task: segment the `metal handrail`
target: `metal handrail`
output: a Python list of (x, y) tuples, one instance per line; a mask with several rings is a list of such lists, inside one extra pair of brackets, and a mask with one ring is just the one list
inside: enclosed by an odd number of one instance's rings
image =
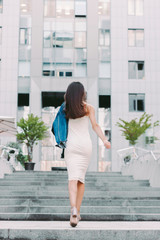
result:
[[(117, 151), (118, 154), (122, 161), (122, 157), (125, 157), (120, 153), (125, 152), (127, 151), (125, 150), (134, 150), (133, 152), (129, 153), (128, 154), (128, 155), (132, 153), (135, 155), (135, 158), (131, 157), (131, 160), (128, 162), (130, 162), (134, 159), (138, 159), (138, 160), (143, 157), (143, 159), (145, 155), (150, 154), (151, 154), (151, 155), (156, 162), (159, 158), (157, 159), (155, 155), (152, 150), (148, 150), (138, 147), (129, 147), (127, 148), (121, 149)], [(137, 152), (136, 154), (136, 150), (139, 150), (145, 152), (144, 154), (139, 156)], [(124, 160), (123, 163), (124, 165)]]

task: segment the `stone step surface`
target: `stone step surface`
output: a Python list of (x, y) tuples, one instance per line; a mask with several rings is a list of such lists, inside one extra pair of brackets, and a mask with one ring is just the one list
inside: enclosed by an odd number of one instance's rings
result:
[[(155, 198), (160, 199), (160, 191), (158, 190), (154, 190), (150, 191), (146, 190), (142, 191), (143, 190), (135, 191), (127, 191), (121, 190), (123, 191), (118, 190), (120, 191), (86, 191), (84, 195), (84, 199), (97, 198), (103, 199), (105, 198), (106, 200), (110, 198), (121, 198), (125, 199), (128, 198), (132, 198), (137, 199), (142, 197), (145, 198)], [(68, 192), (66, 191), (46, 191), (40, 188), (36, 191), (27, 191), (23, 190), (23, 191), (6, 190), (0, 191), (1, 193), (0, 198), (8, 197), (25, 198), (41, 197), (45, 196), (54, 198), (58, 199), (59, 198), (68, 198), (69, 196)]]
[(29, 222), (23, 221), (0, 221), (0, 239), (13, 240), (45, 240), (49, 239), (50, 240), (73, 240), (77, 239), (82, 240), (86, 239), (93, 240), (154, 240), (160, 240), (160, 222), (140, 222), (142, 221), (137, 222), (133, 221), (134, 222), (113, 222), (115, 221), (107, 222), (100, 222), (102, 221), (94, 222), (88, 222), (84, 221), (80, 222), (76, 228), (70, 228), (69, 222), (61, 221), (27, 221)]
[[(121, 173), (87, 173), (86, 178), (86, 188), (81, 210), (81, 214), (83, 221), (151, 221), (160, 221), (160, 188), (151, 188), (149, 185), (149, 181), (135, 181), (131, 176), (122, 176)], [(65, 172), (39, 172), (27, 171), (25, 172), (16, 172), (11, 175), (5, 175), (4, 179), (0, 180), (0, 220), (24, 220), (29, 221), (33, 220), (44, 221), (56, 221), (60, 220), (68, 221), (70, 212), (69, 201), (67, 173)]]
[[(150, 206), (145, 206), (147, 207), (139, 206), (112, 206), (112, 208), (109, 206), (82, 206), (81, 209), (81, 215), (85, 214), (89, 213), (88, 214), (92, 213), (93, 214), (104, 214), (104, 215), (109, 213), (113, 214), (114, 213), (118, 214), (119, 213), (144, 213), (153, 213), (155, 214), (160, 213), (160, 207), (154, 206), (156, 207)], [(15, 205), (9, 206), (1, 205), (0, 208), (0, 213), (17, 213), (15, 212), (22, 213), (36, 213), (41, 214), (39, 213), (46, 214), (52, 214), (59, 213), (70, 214), (70, 207), (68, 206), (30, 206), (24, 205), (18, 206), (20, 205)]]
[[(117, 206), (121, 207), (125, 206), (126, 207), (130, 206), (145, 207), (153, 206), (154, 207), (160, 207), (160, 201), (155, 199), (149, 199), (147, 200), (143, 198), (139, 199), (84, 199), (82, 203), (82, 206), (107, 206), (112, 207)], [(4, 198), (0, 199), (0, 206), (17, 206), (15, 205), (22, 206), (43, 206), (69, 206), (69, 199), (59, 198), (57, 202), (57, 199), (49, 198), (44, 198), (46, 199), (40, 198), (35, 198), (29, 199), (21, 198), (13, 198), (9, 197), (11, 198)]]
[[(156, 191), (160, 192), (160, 188), (154, 188), (143, 186), (124, 186), (118, 187), (120, 186), (101, 186), (91, 185), (91, 186), (86, 185), (85, 187), (86, 191), (98, 191), (96, 192), (102, 191), (106, 192), (113, 191), (141, 191), (156, 192)], [(28, 192), (32, 191), (34, 192), (39, 190), (40, 188), (42, 192), (43, 191), (47, 191), (49, 192), (53, 191), (55, 192), (64, 190), (62, 191), (66, 192), (67, 187), (68, 189), (67, 185), (53, 186), (46, 186), (40, 185), (42, 186), (37, 186), (27, 185), (29, 186), (25, 186), (25, 191)], [(6, 191), (6, 186), (0, 186), (0, 190), (2, 193), (4, 192), (13, 190), (13, 186), (7, 186), (7, 190)], [(23, 192), (24, 190), (24, 186), (14, 186), (14, 191)]]
[[(21, 186), (26, 187), (31, 185), (34, 186), (58, 186), (62, 187), (63, 185), (67, 186), (68, 184), (68, 182), (64, 181), (42, 181), (44, 180), (38, 181), (32, 181), (28, 180), (24, 181), (22, 178), (21, 182), (17, 181), (13, 179), (11, 182), (11, 180), (7, 180), (5, 179), (0, 181), (0, 187), (3, 186), (9, 186), (13, 187), (14, 186)], [(108, 187), (124, 187), (141, 186), (149, 186), (149, 181), (144, 181), (120, 182), (114, 182), (116, 181), (110, 182), (112, 181), (107, 182), (103, 181), (103, 182), (98, 181), (92, 182), (94, 181), (87, 181), (85, 185), (85, 187), (96, 186), (104, 186), (104, 185)]]

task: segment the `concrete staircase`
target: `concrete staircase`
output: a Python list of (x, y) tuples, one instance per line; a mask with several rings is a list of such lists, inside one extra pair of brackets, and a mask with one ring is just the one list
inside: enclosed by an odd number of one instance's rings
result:
[[(67, 186), (68, 182), (66, 172), (33, 172), (16, 172), (11, 175), (5, 175), (5, 178), (0, 180), (0, 239), (33, 239), (53, 240), (76, 239), (77, 237), (71, 233), (77, 234), (78, 239), (89, 239), (128, 240), (138, 239), (139, 240), (160, 240), (160, 222), (155, 222), (160, 220), (160, 188), (153, 188), (149, 186), (149, 180), (135, 180), (129, 176), (122, 176), (121, 173), (87, 173), (86, 178), (86, 186), (84, 198), (81, 210), (82, 223), (81, 221), (76, 229), (69, 228), (69, 222), (70, 212), (68, 190)], [(51, 237), (51, 231), (54, 236)]]
[[(123, 176), (119, 173), (88, 173), (86, 177), (86, 188), (83, 203), (81, 210), (81, 216), (84, 221), (95, 221), (99, 220), (104, 221), (137, 221), (141, 220), (146, 221), (160, 220), (160, 188), (151, 188), (148, 181), (145, 180), (141, 181), (136, 181), (131, 177), (127, 176)], [(68, 190), (67, 173), (65, 172), (29, 172), (16, 172), (11, 175), (6, 175), (5, 178), (0, 180), (0, 220), (64, 220), (68, 221), (70, 213)]]

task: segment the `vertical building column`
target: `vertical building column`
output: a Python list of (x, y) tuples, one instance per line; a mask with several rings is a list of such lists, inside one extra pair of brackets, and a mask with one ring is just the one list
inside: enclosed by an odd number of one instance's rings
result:
[(112, 127), (111, 125), (112, 141), (112, 172), (116, 172), (121, 170), (121, 162), (116, 150), (122, 149), (126, 147), (126, 141), (121, 132), (118, 126), (116, 126), (117, 121), (121, 118), (127, 120), (128, 114), (128, 37), (127, 33), (128, 25), (128, 17), (127, 13), (128, 9), (127, 0), (125, 5), (123, 0), (118, 1), (116, 0), (112, 0), (111, 3), (111, 75), (112, 73), (111, 80), (111, 105), (112, 103), (111, 112), (111, 121)]
[(18, 55), (19, 33), (19, 0), (12, 1), (8, 0), (4, 0), (6, 1), (3, 1), (2, 28), (2, 50), (0, 58), (1, 58), (0, 81), (0, 115), (2, 116), (6, 116), (17, 117), (17, 92), (18, 70)]
[[(30, 112), (38, 116), (41, 116), (41, 86), (42, 66), (42, 56), (43, 48), (42, 50), (43, 42), (43, 0), (39, 0), (37, 6), (37, 2), (36, 0), (32, 0), (32, 34), (31, 55), (31, 70), (30, 91)], [(40, 155), (41, 157), (40, 148), (40, 144), (36, 145), (38, 146), (34, 146), (33, 161), (36, 162), (35, 170), (40, 170)], [(37, 13), (38, 10), (38, 15)]]
[[(3, 3), (3, 12), (1, 15), (2, 37), (2, 43), (0, 55), (1, 62), (0, 63), (0, 116), (14, 117), (17, 122), (17, 92), (18, 70), (18, 54), (19, 32), (19, 0), (12, 1), (8, 0), (4, 0)], [(0, 144), (6, 144), (7, 142), (16, 141), (16, 136), (12, 135), (14, 136), (2, 137), (0, 135)]]
[[(96, 119), (98, 116), (98, 2), (97, 0), (93, 0), (91, 1), (87, 1), (87, 73), (88, 77), (87, 82), (87, 88), (88, 94), (87, 92), (88, 102), (91, 104), (95, 107)], [(92, 130), (91, 132), (91, 136), (93, 147), (92, 154), (91, 163), (88, 170), (91, 171), (98, 171), (98, 140), (96, 135)]]

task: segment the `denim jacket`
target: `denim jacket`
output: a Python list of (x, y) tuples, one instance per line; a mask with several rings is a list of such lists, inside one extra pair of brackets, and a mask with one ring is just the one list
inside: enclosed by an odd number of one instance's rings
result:
[(55, 135), (55, 138), (57, 145), (55, 145), (63, 149), (66, 148), (67, 137), (68, 131), (68, 122), (66, 118), (64, 110), (65, 104), (66, 103), (63, 103), (60, 108), (52, 125), (52, 129), (51, 130), (54, 135)]

